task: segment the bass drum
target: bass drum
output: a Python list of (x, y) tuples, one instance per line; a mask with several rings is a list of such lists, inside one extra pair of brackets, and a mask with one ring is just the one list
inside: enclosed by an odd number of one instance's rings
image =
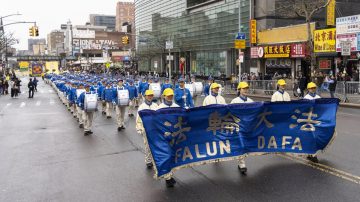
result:
[(87, 112), (93, 112), (97, 110), (97, 95), (95, 94), (85, 94), (84, 106), (84, 110)]
[(118, 99), (118, 105), (121, 106), (128, 106), (129, 104), (129, 91), (127, 90), (119, 90), (117, 91)]
[(160, 83), (152, 83), (149, 85), (149, 89), (154, 91), (154, 98), (160, 98), (161, 96), (161, 88)]
[(194, 90), (194, 85), (192, 84), (185, 84), (185, 88), (189, 90), (192, 97), (194, 96), (195, 88)]
[(193, 83), (195, 91), (195, 95), (201, 95), (203, 91), (203, 86), (202, 82), (195, 82)]
[(82, 93), (87, 91), (84, 89), (77, 89), (76, 91), (76, 95), (78, 99)]

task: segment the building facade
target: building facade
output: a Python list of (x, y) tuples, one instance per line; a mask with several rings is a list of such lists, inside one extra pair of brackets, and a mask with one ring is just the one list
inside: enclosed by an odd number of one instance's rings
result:
[(106, 26), (109, 31), (115, 31), (116, 20), (116, 16), (108, 15), (102, 15), (94, 14), (90, 14), (90, 24), (94, 26)]
[[(170, 63), (172, 73), (180, 73), (180, 70), (184, 70), (184, 72), (198, 75), (211, 75), (215, 76), (236, 74), (239, 68), (235, 65), (238, 57), (238, 50), (234, 48), (234, 41), (235, 37), (239, 31), (239, 15), (240, 18), (242, 30), (246, 35), (248, 40), (249, 30), (249, 12), (250, 2), (243, 0), (191, 0), (165, 1), (135, 0), (135, 14), (136, 34), (137, 38), (136, 43), (136, 52), (139, 59), (139, 71), (149, 71), (168, 72), (168, 59), (173, 59)], [(173, 46), (169, 52), (165, 46), (166, 41), (173, 41)]]
[(51, 55), (59, 55), (59, 54), (64, 52), (65, 49), (64, 48), (65, 37), (64, 32), (63, 30), (55, 30), (51, 32), (47, 35), (48, 49), (48, 53)]
[(134, 29), (135, 25), (135, 10), (134, 3), (126, 2), (118, 2), (116, 8), (116, 31), (117, 31), (121, 32), (123, 23), (127, 22), (130, 24), (132, 24), (132, 29)]
[(28, 39), (28, 48), (29, 52), (33, 52), (31, 53), (35, 55), (40, 55), (41, 53), (43, 54), (45, 53), (46, 43), (46, 39), (42, 38), (43, 39)]

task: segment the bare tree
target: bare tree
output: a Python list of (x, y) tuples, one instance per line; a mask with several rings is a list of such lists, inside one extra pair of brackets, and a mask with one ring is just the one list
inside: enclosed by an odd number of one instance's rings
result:
[(279, 3), (280, 6), (276, 9), (278, 15), (279, 15), (283, 17), (294, 18), (304, 18), (307, 25), (307, 31), (308, 35), (307, 44), (307, 50), (308, 50), (311, 63), (312, 72), (314, 72), (316, 65), (316, 57), (313, 50), (313, 36), (311, 32), (311, 22), (312, 22), (315, 15), (320, 12), (328, 6), (331, 1), (332, 0), (280, 0)]
[(4, 49), (9, 48), (14, 45), (19, 41), (15, 38), (13, 33), (7, 33), (0, 31), (0, 52), (5, 52), (6, 50)]

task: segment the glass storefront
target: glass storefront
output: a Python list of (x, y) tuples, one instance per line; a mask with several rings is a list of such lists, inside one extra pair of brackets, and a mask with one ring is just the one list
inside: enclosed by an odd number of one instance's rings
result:
[[(185, 57), (187, 61), (186, 66), (187, 73), (211, 75), (217, 75), (221, 73), (228, 75), (238, 69), (234, 67), (236, 64), (236, 51), (234, 48), (234, 39), (239, 29), (239, 0), (215, 1), (215, 3), (193, 9), (187, 7), (187, 0), (170, 1), (150, 0), (135, 0), (135, 18), (137, 37), (137, 44), (136, 42), (137, 53), (141, 59), (139, 62), (139, 71), (154, 71), (152, 66), (154, 59), (161, 58), (163, 67), (157, 68), (158, 71), (165, 71), (167, 62), (166, 57), (169, 51), (165, 49), (165, 42), (169, 39), (174, 42), (174, 46), (170, 53), (175, 57), (172, 62), (173, 71), (178, 73), (179, 67), (177, 59), (181, 57)], [(249, 1), (241, 0), (241, 16), (242, 32), (245, 32), (248, 39), (249, 5)]]

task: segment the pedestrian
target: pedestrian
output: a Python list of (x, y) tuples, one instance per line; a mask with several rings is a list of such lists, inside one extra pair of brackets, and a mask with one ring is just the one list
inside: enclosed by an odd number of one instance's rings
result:
[(86, 84), (85, 86), (86, 92), (81, 93), (81, 94), (78, 99), (79, 106), (81, 109), (81, 113), (83, 118), (84, 124), (84, 136), (87, 136), (93, 134), (93, 133), (91, 130), (93, 119), (93, 112), (91, 111), (87, 111), (87, 109), (85, 109), (85, 105), (86, 97), (87, 96), (90, 94), (91, 94), (90, 89), (90, 85)]
[(127, 103), (121, 103), (119, 92), (120, 91), (128, 91), (127, 93), (129, 94), (129, 92), (128, 90), (123, 84), (123, 79), (120, 79), (118, 83), (118, 85), (116, 89), (116, 92), (114, 92), (114, 98), (116, 102), (113, 104), (116, 104), (115, 111), (116, 109), (117, 123), (118, 127), (117, 130), (120, 131), (124, 129), (125, 129), (124, 119), (126, 108), (128, 107), (129, 103), (129, 98), (130, 97), (124, 98), (128, 100)]
[(337, 80), (335, 76), (333, 75), (331, 75), (329, 82), (329, 89), (331, 98), (335, 98), (335, 93), (337, 84)]
[(189, 89), (185, 88), (185, 83), (184, 79), (180, 78), (178, 82), (179, 82), (179, 88), (175, 89), (175, 100), (176, 104), (183, 108), (187, 109), (189, 108), (193, 108), (194, 106), (193, 100), (190, 92)]
[(29, 93), (29, 97), (27, 98), (33, 98), (34, 94), (35, 85), (31, 78), (30, 79), (28, 85)]
[[(145, 162), (148, 169), (150, 169), (153, 167), (151, 155), (145, 131), (142, 120), (138, 112), (136, 119), (136, 129), (139, 134), (142, 135), (144, 143), (145, 149)], [(157, 104), (153, 102), (154, 92), (151, 90), (147, 90), (144, 95), (144, 102), (139, 106), (138, 111), (139, 112), (143, 110), (156, 110), (158, 109), (158, 105)]]
[(205, 96), (208, 96), (209, 95), (211, 91), (210, 86), (214, 83), (214, 79), (210, 76), (208, 79), (208, 83), (206, 84), (204, 88), (204, 92)]
[(0, 80), (0, 96), (3, 95), (4, 87), (4, 82), (2, 78)]
[(304, 97), (304, 92), (306, 88), (306, 85), (307, 81), (305, 76), (303, 75), (302, 75), (299, 81), (299, 88), (301, 92), (300, 95), (300, 97)]
[(276, 102), (287, 101), (291, 101), (290, 95), (285, 91), (286, 87), (286, 83), (284, 79), (279, 79), (281, 80), (278, 80), (277, 84), (279, 89), (272, 95), (271, 102)]
[[(303, 98), (309, 100), (320, 99), (321, 97), (316, 93), (317, 89), (317, 85), (315, 83), (311, 82), (309, 84), (308, 82), (307, 88), (308, 90), (308, 94)], [(318, 163), (318, 159), (316, 154), (312, 154), (314, 155), (307, 155), (307, 159), (315, 163)]]
[(15, 79), (13, 79), (10, 81), (11, 93), (11, 97), (13, 98), (18, 96), (18, 85), (16, 83)]
[(34, 77), (33, 81), (35, 88), (35, 92), (37, 92), (37, 87), (38, 81), (36, 77)]
[[(246, 82), (240, 82), (237, 88), (238, 90), (238, 97), (232, 100), (231, 103), (232, 104), (245, 103), (250, 103), (254, 102), (252, 99), (247, 96), (249, 91), (249, 84)], [(245, 162), (245, 156), (242, 156), (238, 161), (238, 169), (240, 170), (241, 174), (246, 175), (247, 169)]]
[(226, 102), (224, 98), (219, 94), (220, 86), (218, 83), (212, 83), (210, 87), (211, 92), (210, 95), (206, 96), (203, 102), (203, 106), (206, 106), (214, 104), (226, 104)]

